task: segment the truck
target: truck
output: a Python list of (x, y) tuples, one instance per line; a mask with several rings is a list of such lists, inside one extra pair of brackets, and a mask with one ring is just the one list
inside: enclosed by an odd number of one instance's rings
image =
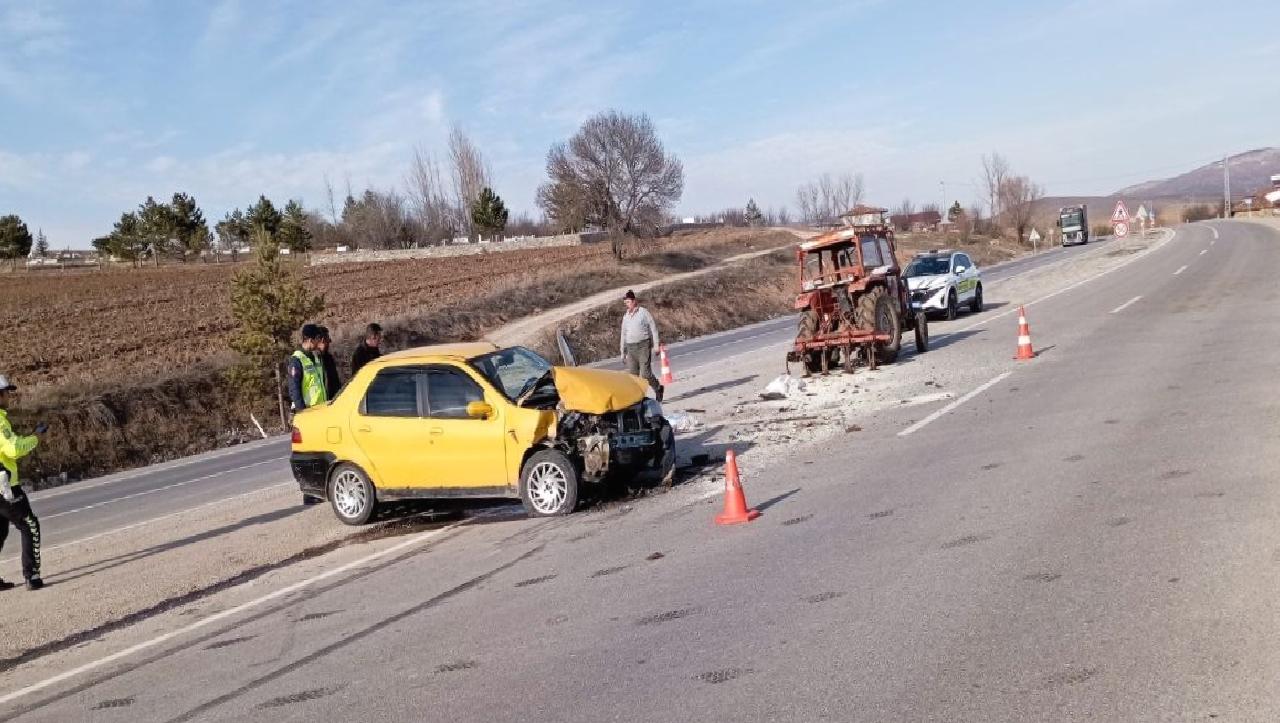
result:
[(1063, 207), (1059, 212), (1059, 218), (1057, 224), (1061, 231), (1061, 242), (1063, 246), (1068, 246), (1089, 243), (1089, 229), (1087, 217), (1087, 206), (1083, 205)]

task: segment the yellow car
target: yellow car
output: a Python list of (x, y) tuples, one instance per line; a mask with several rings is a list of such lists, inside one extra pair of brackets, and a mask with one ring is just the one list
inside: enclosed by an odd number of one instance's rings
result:
[(598, 484), (613, 472), (669, 481), (674, 464), (674, 436), (658, 402), (649, 397), (649, 385), (632, 374), (554, 365), (524, 347), (499, 348), (489, 343), (467, 343), (415, 348), (386, 355), (364, 366), (330, 403), (299, 412), (293, 420), (291, 468), (305, 498), (327, 498), (339, 520), (351, 525), (365, 524), (380, 503), (397, 500), (469, 497), (519, 497), (531, 516), (564, 515), (574, 510), (586, 484)]

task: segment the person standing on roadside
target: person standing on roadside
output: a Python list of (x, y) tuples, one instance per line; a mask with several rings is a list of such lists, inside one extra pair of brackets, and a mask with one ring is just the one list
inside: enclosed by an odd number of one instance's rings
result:
[[(31, 508), (29, 499), (22, 488), (18, 470), (18, 460), (31, 452), (38, 445), (38, 436), (46, 432), (46, 427), (42, 422), (36, 426), (34, 435), (17, 435), (9, 422), (6, 409), (9, 405), (11, 396), (17, 389), (6, 376), (0, 374), (0, 519), (0, 549), (8, 535), (9, 524), (17, 528), (22, 540), (22, 572), (29, 590), (38, 590), (44, 586), (40, 573), (40, 524)], [(12, 589), (15, 584), (0, 579), (0, 590)]]
[(321, 334), (319, 326), (309, 323), (302, 326), (300, 348), (293, 353), (288, 361), (288, 383), (293, 412), (297, 413), (307, 408), (325, 403), (328, 399), (323, 366), (315, 354), (317, 341)]
[(649, 382), (660, 402), (663, 397), (664, 389), (653, 373), (653, 352), (659, 345), (659, 333), (655, 322), (648, 310), (640, 306), (633, 291), (628, 290), (624, 296), (626, 308), (621, 324), (620, 353), (627, 365), (628, 372)]
[(342, 386), (336, 360), (330, 351), (332, 342), (328, 328), (324, 326), (319, 326), (320, 335), (316, 342), (315, 354), (317, 361), (321, 364), (323, 373), (327, 401), (335, 398)]
[(381, 355), (380, 346), (382, 339), (382, 327), (376, 323), (370, 323), (366, 328), (364, 338), (354, 351), (351, 364), (351, 373), (353, 378), (365, 364), (376, 359)]

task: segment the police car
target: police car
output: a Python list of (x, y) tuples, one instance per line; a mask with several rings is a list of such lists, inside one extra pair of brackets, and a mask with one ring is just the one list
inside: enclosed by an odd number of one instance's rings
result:
[(961, 305), (967, 305), (970, 311), (977, 313), (983, 309), (983, 292), (981, 274), (976, 265), (965, 253), (944, 249), (916, 255), (907, 267), (904, 274), (911, 294), (912, 309), (932, 313), (942, 313), (948, 321), (955, 318)]

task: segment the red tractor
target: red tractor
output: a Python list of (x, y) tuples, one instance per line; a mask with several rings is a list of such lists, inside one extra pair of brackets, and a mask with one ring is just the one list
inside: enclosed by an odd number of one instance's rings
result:
[(913, 312), (908, 289), (897, 261), (892, 229), (883, 221), (882, 211), (869, 218), (863, 213), (845, 228), (832, 231), (800, 244), (797, 254), (801, 291), (795, 302), (795, 309), (801, 312), (797, 337), (793, 349), (787, 354), (788, 370), (790, 362), (803, 362), (805, 376), (815, 372), (825, 373), (840, 364), (846, 373), (852, 373), (859, 356), (871, 370), (881, 363), (892, 363), (898, 356), (903, 331), (914, 331), (916, 352), (926, 352), (928, 340), (927, 322), (923, 312)]

